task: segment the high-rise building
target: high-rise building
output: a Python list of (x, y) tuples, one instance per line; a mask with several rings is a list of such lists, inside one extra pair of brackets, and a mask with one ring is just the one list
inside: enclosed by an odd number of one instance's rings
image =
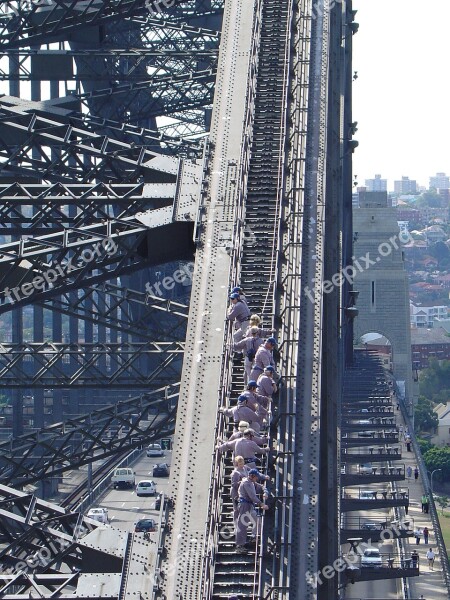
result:
[(441, 189), (449, 189), (450, 187), (450, 177), (448, 176), (444, 173), (436, 173), (436, 175), (430, 177), (430, 188)]
[(394, 181), (394, 189), (395, 193), (400, 194), (413, 194), (417, 193), (417, 183), (415, 180), (411, 180), (406, 176), (402, 176), (401, 180)]
[(369, 192), (387, 191), (387, 179), (382, 179), (380, 174), (375, 174), (375, 179), (365, 179), (365, 186)]

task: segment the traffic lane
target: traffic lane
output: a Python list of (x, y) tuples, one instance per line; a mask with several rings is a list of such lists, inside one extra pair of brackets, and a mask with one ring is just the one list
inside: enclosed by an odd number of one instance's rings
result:
[[(137, 496), (135, 489), (115, 489), (111, 488), (96, 506), (100, 506), (107, 509), (111, 525), (115, 527), (129, 531), (134, 531), (135, 524), (138, 520), (149, 517), (157, 520), (160, 512), (154, 508), (156, 496)], [(144, 450), (141, 458), (132, 467), (135, 473), (136, 485), (139, 481), (149, 479), (155, 481), (157, 493), (162, 493), (167, 494), (169, 481), (170, 477), (153, 477), (152, 471), (155, 464), (166, 463), (171, 465), (171, 452), (167, 451), (164, 457), (147, 457)]]
[[(366, 598), (382, 598), (388, 600), (393, 600), (398, 598), (398, 582), (402, 580), (390, 579), (383, 580), (359, 582), (353, 584), (348, 584), (345, 591), (345, 596), (346, 600)], [(348, 516), (358, 516), (369, 522), (376, 520), (379, 521), (386, 520), (390, 517), (392, 518), (392, 509), (381, 509), (383, 510), (360, 511), (347, 513)], [(389, 540), (382, 542), (373, 542), (373, 546), (380, 549), (381, 554), (393, 554), (395, 550), (394, 544)], [(345, 552), (348, 552), (350, 546), (346, 544), (343, 548)], [(361, 566), (359, 560), (355, 566)], [(362, 549), (366, 547), (362, 543)]]

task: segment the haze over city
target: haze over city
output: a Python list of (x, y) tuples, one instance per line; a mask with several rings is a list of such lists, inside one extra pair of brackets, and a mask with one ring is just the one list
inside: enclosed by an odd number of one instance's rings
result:
[(364, 185), (364, 180), (378, 173), (388, 180), (388, 190), (393, 189), (393, 181), (405, 176), (416, 179), (419, 185), (428, 187), (429, 177), (439, 171), (450, 173), (450, 157), (446, 147), (450, 132), (447, 94), (449, 87), (443, 58), (448, 51), (448, 24), (450, 20), (450, 3), (446, 0), (434, 0), (426, 5), (418, 0), (355, 0), (354, 7), (357, 11), (356, 20), (360, 25), (358, 33), (354, 37), (354, 70), (358, 73), (353, 88), (354, 96), (353, 119), (359, 123), (355, 137), (360, 143), (354, 154), (354, 173), (359, 185)]

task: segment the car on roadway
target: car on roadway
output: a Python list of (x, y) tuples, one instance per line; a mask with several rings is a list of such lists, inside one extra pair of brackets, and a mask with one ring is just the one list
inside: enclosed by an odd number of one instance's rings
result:
[(141, 480), (136, 486), (136, 495), (139, 496), (152, 496), (156, 495), (156, 484), (151, 480)]
[(157, 525), (154, 519), (147, 518), (143, 518), (136, 522), (135, 527), (135, 531), (136, 533), (143, 532), (155, 532), (157, 529)]
[(373, 473), (372, 463), (367, 463), (363, 464), (360, 464), (359, 467), (359, 473), (361, 474), (368, 475)]
[(168, 477), (170, 473), (170, 469), (169, 465), (165, 463), (160, 463), (162, 464), (157, 464), (153, 466), (153, 477)]
[(364, 530), (373, 531), (377, 531), (381, 529), (381, 526), (376, 523), (370, 522), (365, 522), (364, 524), (363, 522), (361, 529)]
[(111, 478), (111, 481), (115, 489), (116, 488), (134, 488), (135, 484), (135, 472), (130, 468), (125, 468), (117, 468), (115, 469)]
[(370, 420), (366, 419), (364, 420), (359, 420), (354, 424), (361, 425), (370, 425), (373, 423)]
[(163, 450), (160, 444), (156, 443), (152, 443), (147, 446), (146, 451), (146, 456), (149, 457), (162, 457), (165, 455)]
[(96, 508), (92, 508), (87, 512), (86, 516), (101, 523), (108, 523), (109, 521), (108, 514), (108, 510), (104, 508), (98, 507), (94, 507)]
[(374, 431), (361, 431), (357, 433), (358, 438), (359, 437), (374, 437), (374, 436), (376, 432)]
[(359, 494), (359, 498), (365, 500), (372, 500), (376, 499), (377, 490), (360, 490)]
[(361, 558), (361, 567), (366, 568), (380, 568), (382, 565), (382, 559), (380, 555), (380, 549), (373, 547), (368, 547), (364, 552)]

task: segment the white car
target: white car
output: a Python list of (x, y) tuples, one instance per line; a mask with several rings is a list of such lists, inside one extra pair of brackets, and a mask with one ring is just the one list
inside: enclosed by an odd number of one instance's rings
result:
[(136, 492), (137, 496), (152, 496), (156, 495), (156, 484), (151, 480), (143, 480), (139, 482), (138, 483), (136, 487)]
[(378, 548), (370, 547), (365, 550), (361, 559), (361, 567), (378, 568), (382, 567), (382, 559), (380, 555), (380, 551)]
[(376, 499), (376, 490), (360, 490), (359, 494), (359, 498), (365, 500), (372, 500)]
[(109, 522), (108, 513), (107, 509), (98, 507), (97, 508), (93, 508), (88, 511), (86, 516), (101, 523), (107, 523)]
[(362, 474), (371, 474), (373, 473), (372, 464), (370, 463), (366, 463), (364, 464), (360, 464), (359, 467), (359, 473)]
[(159, 457), (164, 456), (164, 452), (160, 444), (154, 443), (148, 446), (146, 450), (146, 456), (149, 457)]

